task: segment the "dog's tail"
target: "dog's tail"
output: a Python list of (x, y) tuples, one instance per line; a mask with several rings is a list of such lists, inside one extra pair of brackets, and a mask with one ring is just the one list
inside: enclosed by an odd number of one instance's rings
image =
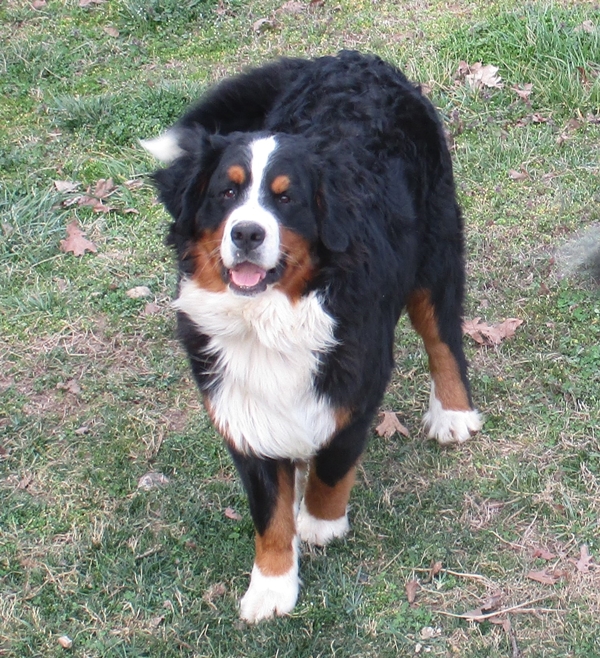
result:
[(581, 234), (568, 242), (560, 248), (557, 254), (558, 265), (562, 276), (571, 276), (577, 274), (582, 274), (590, 276), (595, 282), (600, 284), (600, 225), (596, 225), (587, 229)]
[(156, 138), (140, 140), (140, 144), (156, 158), (164, 163), (169, 164), (185, 153), (185, 146), (180, 138), (185, 130), (203, 129), (209, 134), (217, 134), (226, 135), (237, 131), (244, 132), (259, 131), (265, 129), (265, 119), (279, 97), (290, 85), (300, 70), (313, 65), (310, 60), (283, 58), (262, 67), (250, 69), (236, 76), (224, 80), (208, 90), (194, 106), (173, 126)]

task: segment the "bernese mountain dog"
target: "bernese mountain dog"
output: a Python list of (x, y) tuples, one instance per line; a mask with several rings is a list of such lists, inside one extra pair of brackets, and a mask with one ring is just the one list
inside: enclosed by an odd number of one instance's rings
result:
[(322, 546), (348, 532), (347, 504), (357, 465), (392, 371), (395, 326), (404, 307), (429, 356), (431, 395), (424, 423), (427, 433), (441, 444), (462, 443), (482, 425), (471, 399), (461, 331), (464, 280), (463, 225), (455, 194), (451, 160), (440, 120), (428, 99), (396, 68), (374, 56), (345, 51), (336, 56), (313, 59), (282, 59), (218, 83), (168, 131), (141, 144), (167, 166), (153, 174), (160, 198), (173, 218), (168, 240), (177, 253), (180, 275), (175, 303), (179, 333), (210, 418), (224, 438), (247, 493), (255, 530), (256, 553), (248, 590), (241, 600), (241, 618), (251, 622), (291, 612), (299, 594), (298, 540)]

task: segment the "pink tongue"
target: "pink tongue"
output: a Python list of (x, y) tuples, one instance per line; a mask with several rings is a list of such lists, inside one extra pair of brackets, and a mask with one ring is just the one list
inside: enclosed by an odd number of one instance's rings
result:
[(266, 271), (251, 263), (243, 263), (230, 271), (230, 277), (232, 281), (236, 286), (250, 288), (258, 284), (266, 275)]

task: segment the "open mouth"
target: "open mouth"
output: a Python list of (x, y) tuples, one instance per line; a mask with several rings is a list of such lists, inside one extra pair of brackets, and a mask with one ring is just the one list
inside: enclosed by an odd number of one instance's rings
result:
[(273, 283), (280, 277), (279, 267), (267, 270), (253, 263), (247, 261), (237, 264), (232, 268), (227, 270), (226, 275), (227, 282), (234, 291), (247, 295), (252, 295), (264, 291), (269, 283)]

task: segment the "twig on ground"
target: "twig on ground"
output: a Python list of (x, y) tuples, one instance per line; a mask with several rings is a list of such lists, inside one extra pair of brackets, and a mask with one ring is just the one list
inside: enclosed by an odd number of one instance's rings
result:
[[(555, 597), (555, 594), (552, 594), (506, 608), (495, 610), (489, 613), (480, 615), (460, 614), (451, 613), (439, 610), (436, 612), (445, 616), (456, 618), (465, 619), (469, 621), (475, 621), (479, 622), (511, 612), (521, 610), (530, 606), (540, 601)], [(530, 610), (530, 612), (537, 612), (541, 610), (536, 608)]]

